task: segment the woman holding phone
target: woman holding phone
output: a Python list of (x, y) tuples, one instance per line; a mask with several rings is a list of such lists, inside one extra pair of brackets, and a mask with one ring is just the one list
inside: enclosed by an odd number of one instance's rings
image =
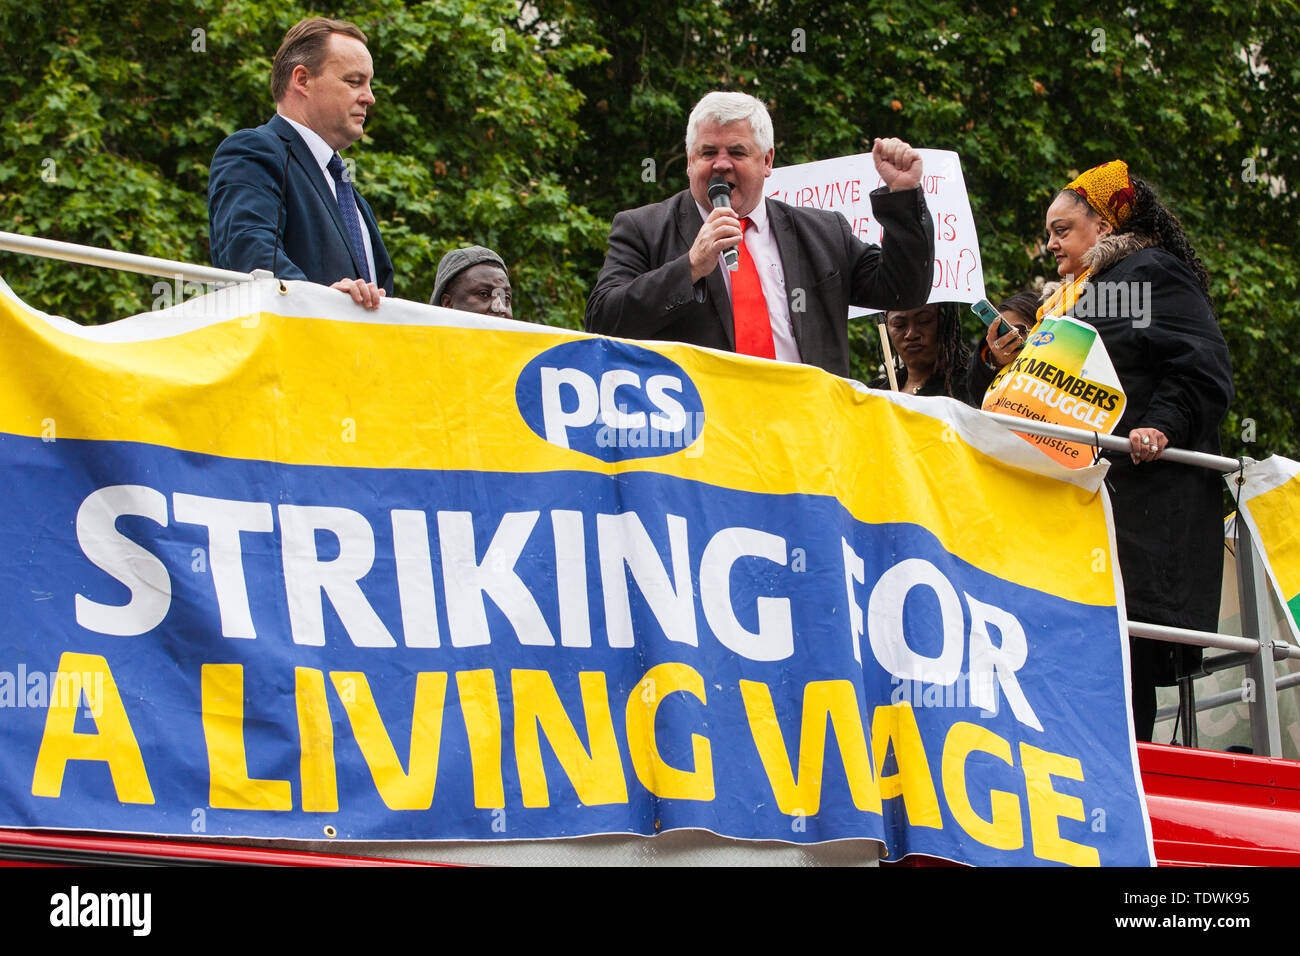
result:
[(972, 354), (967, 379), (969, 392), (968, 403), (978, 408), (982, 403), (985, 393), (999, 369), (1017, 356), (1023, 347), (1030, 331), (1037, 322), (1038, 296), (1031, 292), (1020, 292), (1013, 295), (996, 308), (1000, 317), (991, 322), (985, 339)]
[[(1129, 438), (1128, 453), (1107, 453), (1119, 566), (1130, 620), (1201, 630), (1217, 630), (1222, 571), (1223, 484), (1216, 472), (1160, 460), (1167, 445), (1216, 454), (1220, 452), (1218, 428), (1234, 394), (1230, 356), (1212, 309), (1207, 273), (1177, 218), (1158, 199), (1150, 184), (1130, 176), (1126, 163), (1114, 160), (1084, 172), (1057, 195), (1046, 213), (1047, 250), (1054, 255), (1063, 284), (1038, 310), (1038, 318), (1069, 315), (1093, 326), (1103, 342), (1126, 395), (1126, 407), (1114, 433)], [(1171, 684), (1197, 667), (1201, 649), (1142, 639), (1131, 639), (1133, 714), (1138, 740), (1150, 740), (1154, 727), (1156, 686)], [(1004, 349), (990, 349), (995, 363), (1004, 365)], [(1079, 298), (1089, 283), (1094, 294)]]

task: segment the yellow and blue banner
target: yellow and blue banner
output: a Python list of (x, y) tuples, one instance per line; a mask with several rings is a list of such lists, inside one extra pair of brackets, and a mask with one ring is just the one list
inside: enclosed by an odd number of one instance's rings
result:
[(1293, 642), (1300, 642), (1300, 536), (1295, 525), (1296, 516), (1300, 514), (1300, 463), (1275, 454), (1261, 462), (1249, 462), (1244, 470), (1239, 488), (1236, 475), (1225, 476), (1230, 491), (1237, 496), (1241, 514), (1248, 523), (1265, 563), (1269, 578), (1287, 613), (1286, 619)]
[(333, 289), (264, 280), (93, 329), (31, 310), (0, 283), (0, 340), (10, 368), (0, 381), (0, 463), (5, 475), (0, 586), (0, 826), (305, 839), (494, 841), (699, 829), (739, 840), (877, 840), (894, 860), (914, 852), (975, 864), (1149, 865), (1153, 853), (1128, 712), (1125, 619), (1101, 464), (1071, 471), (954, 401), (874, 392), (814, 369), (669, 344), (632, 343), (393, 301), (368, 314)]

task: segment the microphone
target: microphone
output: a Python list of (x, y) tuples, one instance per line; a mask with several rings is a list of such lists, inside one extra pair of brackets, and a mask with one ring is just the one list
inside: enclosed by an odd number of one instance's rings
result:
[[(708, 195), (714, 208), (724, 207), (731, 208), (730, 197), (731, 187), (722, 176), (714, 176), (710, 181), (708, 187)], [(738, 270), (738, 247), (732, 247), (725, 250), (722, 254), (723, 260), (729, 271), (734, 272)]]

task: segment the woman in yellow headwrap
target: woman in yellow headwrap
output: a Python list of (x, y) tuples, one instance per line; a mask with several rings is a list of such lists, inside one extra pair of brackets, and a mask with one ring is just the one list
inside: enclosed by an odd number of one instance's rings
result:
[[(1046, 214), (1047, 250), (1054, 255), (1063, 284), (1039, 309), (1038, 318), (1067, 315), (1092, 325), (1102, 339), (1126, 395), (1127, 405), (1114, 433), (1129, 437), (1129, 454), (1112, 454), (1108, 475), (1128, 617), (1133, 620), (1210, 631), (1217, 630), (1222, 563), (1222, 480), (1215, 472), (1160, 460), (1167, 445), (1218, 454), (1218, 428), (1234, 394), (1229, 354), (1211, 307), (1207, 273), (1178, 221), (1144, 181), (1131, 177), (1126, 164), (1115, 160), (1084, 172), (1057, 195)], [(1200, 649), (1136, 638), (1131, 645), (1133, 709), (1137, 738), (1150, 741), (1154, 726), (1156, 685), (1172, 683), (1199, 663)], [(1019, 342), (1004, 342), (990, 330), (986, 354), (993, 365), (1006, 364)], [(1086, 284), (1093, 284), (1092, 295), (1079, 298)]]

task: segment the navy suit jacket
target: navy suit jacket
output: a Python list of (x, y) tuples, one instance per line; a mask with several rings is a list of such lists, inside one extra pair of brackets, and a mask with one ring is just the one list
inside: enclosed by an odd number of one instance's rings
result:
[[(360, 278), (364, 263), (356, 260), (335, 199), (307, 145), (291, 124), (277, 114), (265, 125), (231, 134), (218, 148), (211, 163), (209, 185), (210, 253), (214, 266), (244, 272), (260, 269), (272, 270), (278, 278), (306, 280), (329, 286), (342, 278)], [(376, 273), (374, 281), (392, 295), (394, 268), (379, 234), (374, 214), (364, 199), (357, 195), (357, 207), (371, 241)]]
[[(934, 225), (919, 189), (890, 193), (883, 189), (872, 192), (872, 209), (884, 228), (883, 248), (858, 240), (841, 214), (792, 206), (767, 198), (767, 210), (782, 262), (793, 332), (803, 362), (846, 377), (850, 366), (847, 315), (850, 304), (884, 310), (923, 306), (933, 285)], [(682, 191), (666, 201), (617, 214), (611, 228), (607, 257), (586, 305), (585, 321), (588, 331), (629, 338), (674, 341), (735, 351), (734, 320), (722, 273), (717, 269), (693, 285), (688, 253), (704, 221), (689, 191)]]

